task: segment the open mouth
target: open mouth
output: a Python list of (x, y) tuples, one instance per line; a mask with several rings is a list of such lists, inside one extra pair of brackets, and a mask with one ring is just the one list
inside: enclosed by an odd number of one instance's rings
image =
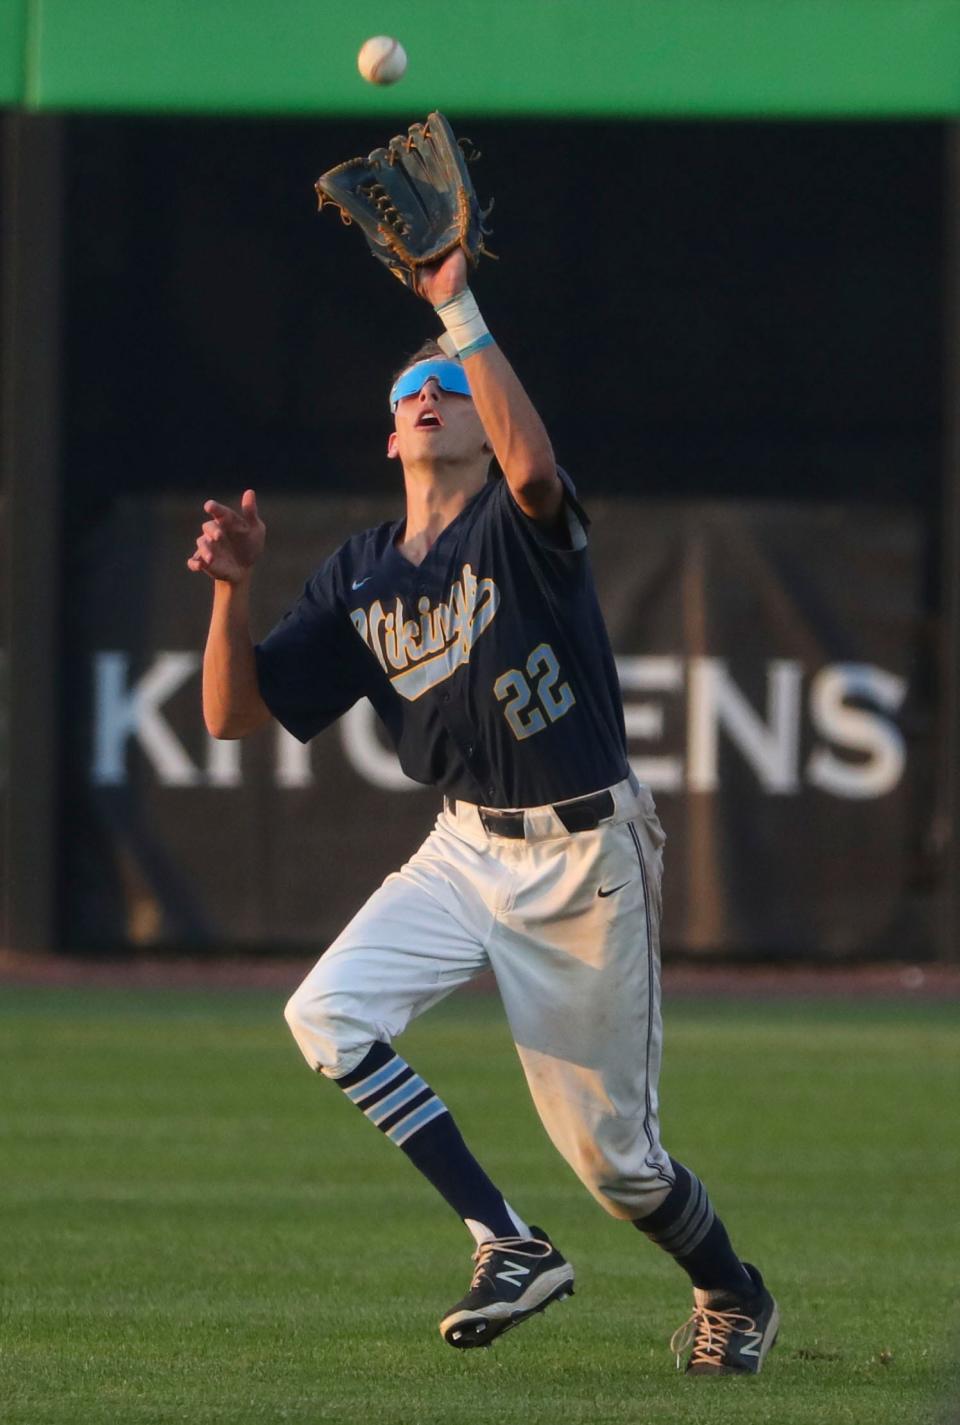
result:
[(420, 429), (426, 429), (441, 428), (443, 423), (435, 411), (424, 410), (415, 423), (415, 428)]

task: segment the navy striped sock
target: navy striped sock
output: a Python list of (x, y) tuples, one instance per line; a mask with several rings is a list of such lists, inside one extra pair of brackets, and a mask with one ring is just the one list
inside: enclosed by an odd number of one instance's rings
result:
[(415, 1134), (448, 1110), (423, 1080), (389, 1046), (377, 1044), (354, 1072), (336, 1081), (350, 1100), (358, 1106), (377, 1127), (398, 1146), (402, 1146)]
[(662, 1203), (653, 1213), (634, 1221), (634, 1225), (660, 1247), (674, 1257), (691, 1279), (694, 1286), (709, 1290), (723, 1290), (742, 1293), (745, 1285), (751, 1293), (754, 1289), (752, 1280), (734, 1251), (723, 1223), (716, 1215), (705, 1188), (698, 1178), (681, 1164), (671, 1159), (676, 1176), (674, 1185)]
[(513, 1211), (469, 1151), (445, 1104), (422, 1078), (387, 1044), (376, 1042), (355, 1070), (335, 1081), (368, 1118), (404, 1152), (468, 1226), (477, 1240), (529, 1235), (529, 1229)]

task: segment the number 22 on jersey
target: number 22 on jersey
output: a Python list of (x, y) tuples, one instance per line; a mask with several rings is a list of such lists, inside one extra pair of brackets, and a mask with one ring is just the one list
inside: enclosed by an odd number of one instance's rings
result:
[(541, 643), (531, 653), (525, 663), (526, 676), (518, 669), (512, 669), (500, 675), (492, 687), (498, 701), (507, 700), (503, 712), (514, 735), (518, 740), (523, 740), (543, 730), (549, 722), (555, 722), (567, 713), (576, 700), (568, 683), (564, 682), (557, 686), (560, 672), (556, 656), (548, 643)]

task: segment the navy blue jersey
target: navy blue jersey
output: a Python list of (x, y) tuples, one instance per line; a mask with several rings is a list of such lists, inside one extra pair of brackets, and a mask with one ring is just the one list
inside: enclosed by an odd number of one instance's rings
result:
[(366, 695), (389, 732), (406, 775), (458, 799), (498, 808), (535, 806), (585, 794), (618, 782), (628, 775), (621, 697), (613, 658), (598, 602), (586, 548), (587, 519), (563, 471), (568, 538), (556, 537), (522, 513), (503, 478), (486, 484), (444, 530), (419, 567), (407, 560), (395, 546), (405, 522), (386, 523), (351, 538), (308, 580), (301, 598), (256, 649), (259, 690), (270, 711), (294, 735), (305, 742)]

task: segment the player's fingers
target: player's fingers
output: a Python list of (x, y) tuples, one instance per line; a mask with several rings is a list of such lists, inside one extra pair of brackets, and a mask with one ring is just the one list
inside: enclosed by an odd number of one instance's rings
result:
[(243, 527), (244, 521), (234, 510), (214, 500), (210, 500), (204, 503), (204, 511), (209, 514), (228, 531), (234, 529)]
[(223, 527), (214, 520), (203, 522), (202, 529), (203, 535), (214, 542), (222, 540), (224, 536), (224, 532)]
[(243, 492), (241, 503), (241, 509), (244, 516), (250, 521), (257, 522), (259, 518), (256, 496), (254, 489), (248, 489)]

